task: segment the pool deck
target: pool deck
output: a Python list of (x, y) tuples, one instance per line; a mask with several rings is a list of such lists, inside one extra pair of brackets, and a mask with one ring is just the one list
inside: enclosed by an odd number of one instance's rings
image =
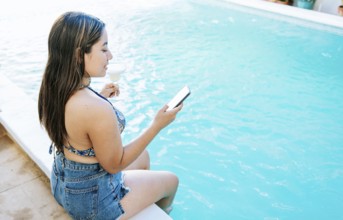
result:
[[(0, 74), (0, 159), (0, 173), (1, 177), (0, 190), (0, 219), (70, 219), (69, 217), (54, 199), (50, 191), (50, 175), (53, 158), (48, 152), (48, 148), (51, 143), (47, 135), (39, 123), (37, 107), (37, 103), (4, 76)], [(130, 219), (135, 220), (147, 220), (151, 219), (168, 220), (173, 219), (157, 206), (154, 203)]]
[(13, 141), (1, 124), (0, 127), (0, 162), (1, 166), (0, 173), (1, 177), (0, 190), (0, 219), (71, 219), (55, 201), (53, 197), (50, 193), (49, 180), (46, 176), (34, 162), (23, 151), (18, 144)]
[(343, 28), (343, 17), (341, 16), (326, 13), (313, 10), (309, 10), (300, 8), (293, 6), (278, 4), (272, 2), (261, 0), (222, 0), (231, 4), (243, 6), (256, 9), (273, 13), (277, 15), (282, 15), (287, 16), (291, 18), (296, 18), (316, 23), (326, 25), (337, 28)]

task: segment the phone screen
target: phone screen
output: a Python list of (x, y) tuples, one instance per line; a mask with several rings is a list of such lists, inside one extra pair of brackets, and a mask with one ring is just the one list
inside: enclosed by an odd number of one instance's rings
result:
[(190, 94), (190, 90), (188, 86), (184, 86), (170, 101), (167, 105), (168, 105), (168, 107), (167, 111), (172, 109), (180, 105)]

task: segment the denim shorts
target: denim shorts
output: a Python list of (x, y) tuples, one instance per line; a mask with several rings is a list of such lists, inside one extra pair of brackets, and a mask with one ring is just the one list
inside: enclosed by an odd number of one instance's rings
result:
[(122, 172), (111, 174), (104, 170), (99, 163), (91, 164), (87, 164), (70, 161), (64, 157), (63, 153), (60, 153), (55, 156), (51, 177), (51, 187), (52, 193), (56, 200), (66, 211), (73, 219), (96, 219), (107, 220), (118, 219), (124, 212), (122, 207), (120, 201), (130, 190), (123, 185), (123, 176)]

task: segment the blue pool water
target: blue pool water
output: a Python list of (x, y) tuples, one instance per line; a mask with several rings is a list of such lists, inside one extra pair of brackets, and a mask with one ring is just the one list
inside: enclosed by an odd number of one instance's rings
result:
[[(188, 84), (193, 91), (176, 121), (158, 135), (149, 147), (153, 169), (164, 169), (174, 171), (180, 177), (180, 185), (171, 217), (178, 219), (343, 219), (343, 70), (343, 30), (302, 22), (287, 18), (227, 4), (179, 0), (126, 2), (118, 1), (63, 1), (49, 2), (39, 2), (44, 11), (33, 8), (39, 1), (30, 1), (24, 9), (11, 10), (4, 8), (0, 16), (0, 25), (6, 27), (7, 33), (2, 35), (0, 71), (14, 81), (36, 100), (46, 57), (46, 39), (53, 20), (65, 10), (83, 10), (97, 15), (107, 23), (110, 45), (117, 61), (125, 62), (128, 68), (120, 83), (122, 91), (121, 100), (112, 100), (127, 116), (128, 124), (123, 136), (124, 143), (135, 137), (148, 125), (156, 110), (170, 99), (184, 84)], [(100, 88), (105, 80), (94, 80), (93, 87)], [(16, 8), (17, 2), (13, 1), (8, 7)]]

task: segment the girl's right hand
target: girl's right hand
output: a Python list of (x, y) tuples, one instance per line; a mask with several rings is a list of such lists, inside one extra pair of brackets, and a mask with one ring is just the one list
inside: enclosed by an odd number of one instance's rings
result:
[(154, 125), (160, 130), (161, 130), (168, 125), (175, 119), (178, 112), (182, 109), (183, 105), (182, 102), (179, 106), (174, 108), (174, 109), (167, 111), (168, 107), (167, 105), (164, 105), (157, 113), (153, 121), (153, 125)]

